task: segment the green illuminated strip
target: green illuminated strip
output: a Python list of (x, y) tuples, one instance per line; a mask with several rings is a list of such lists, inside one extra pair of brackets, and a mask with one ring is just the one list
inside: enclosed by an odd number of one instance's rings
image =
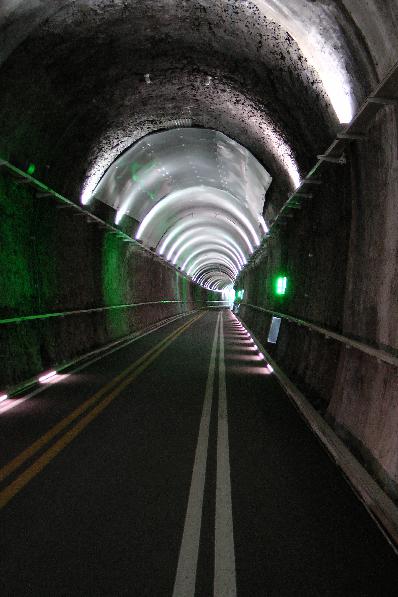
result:
[(144, 302), (140, 303), (119, 305), (103, 307), (89, 309), (60, 312), (46, 314), (30, 315), (0, 320), (0, 324), (4, 324), (17, 323), (26, 321), (46, 319), (54, 317), (64, 317), (70, 315), (83, 314), (111, 310), (115, 309), (132, 308), (146, 305), (167, 304), (173, 304), (180, 303), (189, 304), (182, 301), (163, 300), (161, 301)]
[(284, 295), (286, 293), (287, 283), (287, 278), (285, 277), (279, 277), (277, 278), (276, 287), (276, 294), (280, 295)]

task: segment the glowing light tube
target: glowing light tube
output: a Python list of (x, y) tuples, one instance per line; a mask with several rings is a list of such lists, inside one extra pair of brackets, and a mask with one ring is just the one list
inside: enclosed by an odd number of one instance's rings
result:
[(225, 275), (225, 276), (220, 275), (222, 274), (216, 275), (210, 275), (210, 277), (209, 278), (209, 274), (205, 274), (204, 273), (203, 278), (200, 283), (199, 281), (198, 283), (205, 284), (210, 284), (216, 282), (226, 282), (230, 283), (231, 279)]
[[(186, 214), (171, 225), (169, 229), (164, 234), (162, 242), (157, 252), (162, 255), (166, 250), (171, 241), (177, 236), (188, 228), (192, 230), (192, 233), (196, 229), (204, 226), (207, 230), (214, 228), (216, 232), (220, 230), (227, 231), (229, 238), (238, 236), (244, 244), (241, 247), (236, 240), (236, 247), (245, 263), (246, 257), (253, 252), (253, 248), (247, 236), (240, 226), (233, 221), (224, 214), (217, 214), (217, 225), (214, 217), (204, 216), (200, 212), (198, 213), (194, 210), (188, 215)], [(247, 255), (244, 253), (248, 248)], [(234, 236), (233, 232), (237, 233)], [(246, 244), (247, 249), (244, 248)]]
[(229, 284), (233, 283), (233, 275), (232, 273), (228, 273), (228, 271), (222, 272), (218, 272), (216, 273), (214, 270), (209, 271), (211, 272), (206, 272), (205, 274), (201, 274), (195, 281), (200, 284), (202, 284), (206, 282), (209, 278), (209, 274), (214, 274), (215, 277), (217, 275), (220, 280), (221, 279), (225, 279)]
[(200, 266), (208, 264), (214, 264), (216, 268), (217, 264), (221, 262), (228, 266), (235, 275), (236, 276), (238, 275), (238, 271), (234, 265), (232, 261), (230, 261), (227, 257), (221, 256), (216, 254), (215, 256), (204, 256), (196, 260), (187, 273), (193, 277), (194, 277), (198, 270), (199, 270)]
[[(228, 243), (231, 249), (235, 250), (241, 261), (244, 265), (247, 263), (245, 255), (241, 247), (230, 232), (223, 227), (212, 225), (200, 218), (195, 218), (194, 223), (185, 217), (180, 223), (167, 230), (165, 234), (158, 250), (158, 254), (163, 255), (169, 244), (173, 243), (166, 258), (170, 260), (174, 251), (182, 242), (188, 238), (192, 238), (194, 235), (198, 235), (204, 232), (213, 239), (220, 239), (224, 242)], [(177, 235), (177, 240), (174, 240)]]
[(233, 252), (226, 248), (226, 247), (208, 244), (201, 247), (195, 251), (192, 252), (181, 267), (182, 271), (186, 271), (186, 267), (188, 262), (193, 260), (202, 253), (208, 253), (209, 251), (216, 252), (222, 255), (229, 257), (234, 264), (238, 271), (241, 269), (241, 265), (236, 256)]
[(197, 266), (203, 264), (210, 263), (214, 264), (223, 263), (227, 265), (237, 274), (238, 270), (233, 261), (228, 257), (217, 252), (212, 251), (208, 251), (205, 255), (197, 257), (194, 262), (190, 267), (187, 273), (190, 275), (195, 276), (194, 272), (197, 268)]
[(198, 264), (192, 276), (195, 281), (200, 275), (206, 271), (211, 271), (214, 273), (219, 272), (222, 265), (223, 269), (220, 270), (225, 273), (231, 276), (231, 279), (235, 279), (236, 273), (232, 266), (226, 262), (215, 261), (212, 259)]
[(223, 263), (217, 262), (212, 262), (210, 263), (205, 263), (204, 265), (200, 265), (193, 278), (195, 281), (203, 276), (207, 276), (211, 274), (218, 275), (225, 275), (229, 278), (232, 283), (234, 279), (234, 274), (231, 269), (230, 266)]
[[(156, 218), (160, 217), (163, 210), (168, 211), (172, 211), (175, 203), (175, 209), (180, 206), (182, 201), (188, 206), (190, 202), (195, 199), (197, 204), (199, 196), (201, 202), (198, 206), (198, 210), (202, 209), (213, 210), (216, 212), (224, 212), (225, 215), (235, 217), (250, 233), (256, 246), (260, 245), (260, 241), (251, 221), (243, 212), (243, 206), (239, 210), (230, 199), (237, 201), (230, 193), (205, 187), (191, 187), (182, 191), (177, 191), (168, 195), (157, 203), (146, 215), (143, 219), (137, 231), (136, 236), (137, 240), (142, 238), (148, 227)], [(253, 253), (253, 248), (249, 240), (250, 249)]]
[[(229, 243), (225, 241), (219, 239), (209, 234), (198, 236), (192, 238), (192, 234), (189, 234), (190, 240), (186, 242), (180, 246), (172, 260), (173, 264), (176, 264), (181, 254), (185, 252), (189, 247), (196, 245), (200, 246), (204, 245), (205, 246), (224, 247), (237, 261), (237, 265), (243, 267), (243, 263), (239, 255)], [(190, 258), (189, 256), (188, 258), (182, 266), (181, 266), (184, 271), (185, 267)], [(174, 249), (170, 249), (169, 253), (167, 258), (170, 259)], [(178, 240), (173, 246), (173, 247), (177, 246)]]
[[(244, 264), (241, 260), (237, 252), (232, 249), (225, 244), (217, 243), (215, 241), (214, 248), (223, 247), (224, 250), (232, 257), (233, 257), (235, 262), (236, 262), (238, 268), (241, 269), (244, 265)], [(201, 249), (197, 249), (199, 250), (192, 253), (188, 256), (184, 262), (181, 267), (181, 268), (184, 272), (190, 260), (199, 253)]]
[(56, 375), (57, 375), (57, 371), (53, 370), (39, 377), (38, 380), (41, 383), (45, 383)]

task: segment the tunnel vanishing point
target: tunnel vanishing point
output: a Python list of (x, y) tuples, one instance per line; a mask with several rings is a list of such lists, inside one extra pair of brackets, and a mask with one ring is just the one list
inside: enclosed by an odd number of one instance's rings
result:
[(0, 517), (0, 593), (5, 596), (270, 597), (393, 596), (398, 594), (398, 0), (0, 0)]

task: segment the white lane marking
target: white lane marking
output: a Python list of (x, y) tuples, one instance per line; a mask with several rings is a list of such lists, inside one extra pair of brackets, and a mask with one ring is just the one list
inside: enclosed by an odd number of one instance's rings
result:
[(215, 564), (214, 587), (214, 597), (235, 597), (237, 593), (236, 584), (235, 557), (234, 547), (232, 505), (230, 471), (228, 429), (227, 404), (224, 349), (223, 319), (221, 316), (220, 329), (219, 370), (218, 428), (217, 437), (217, 469), (216, 494), (215, 541)]
[(213, 394), (218, 335), (221, 312), (217, 319), (211, 354), (203, 407), (199, 430), (186, 515), (173, 593), (173, 597), (194, 597), (202, 518), (203, 502), (206, 472), (209, 435), (210, 422)]

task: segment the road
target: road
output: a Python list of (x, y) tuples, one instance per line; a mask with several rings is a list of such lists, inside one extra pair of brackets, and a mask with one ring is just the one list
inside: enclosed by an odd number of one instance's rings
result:
[(23, 401), (0, 404), (1, 444), (0, 480), (1, 534), (0, 595), (5, 596), (152, 596), (156, 597), (357, 596), (394, 596), (398, 594), (398, 559), (389, 544), (295, 409), (245, 329), (229, 310), (203, 311), (178, 320), (47, 382), (42, 391)]

